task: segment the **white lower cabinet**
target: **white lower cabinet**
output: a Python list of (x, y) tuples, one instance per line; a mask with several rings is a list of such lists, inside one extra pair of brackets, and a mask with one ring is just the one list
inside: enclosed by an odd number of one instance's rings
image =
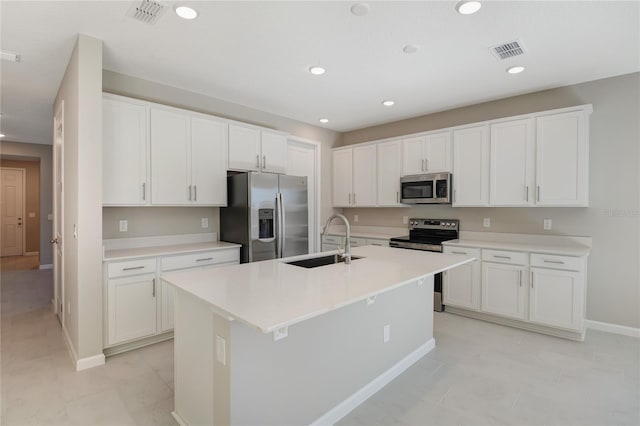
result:
[(461, 247), (443, 247), (443, 253), (448, 254), (457, 254), (469, 256), (474, 256), (476, 260), (445, 272), (443, 275), (443, 301), (445, 305), (454, 306), (475, 310), (480, 310), (481, 271), (480, 268), (480, 249)]
[(107, 285), (108, 308), (107, 313), (108, 319), (108, 333), (107, 340), (108, 346), (153, 335), (156, 333), (156, 273), (151, 274), (136, 275), (128, 277), (109, 279)]
[(494, 263), (490, 262), (483, 262), (482, 269), (483, 272), (482, 277), (483, 284), (482, 299), (482, 311), (511, 318), (522, 319), (526, 317), (525, 307), (526, 285), (523, 283), (526, 270), (524, 266)]
[(173, 291), (171, 286), (159, 278), (158, 271), (165, 272), (176, 270), (202, 269), (239, 263), (239, 248), (226, 248), (222, 249), (169, 256), (156, 256), (140, 259), (109, 262), (104, 264), (105, 284), (105, 348), (112, 347), (172, 331), (174, 322), (173, 313)]

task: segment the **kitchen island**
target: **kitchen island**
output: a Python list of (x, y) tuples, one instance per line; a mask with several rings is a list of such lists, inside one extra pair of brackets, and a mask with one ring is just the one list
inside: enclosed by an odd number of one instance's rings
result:
[(333, 424), (436, 346), (433, 337), (433, 274), (473, 261), (472, 257), (371, 246), (353, 248), (354, 259), (351, 264), (338, 263), (307, 269), (286, 262), (320, 256), (316, 254), (212, 269), (167, 273), (160, 277), (175, 288), (175, 417), (181, 424)]

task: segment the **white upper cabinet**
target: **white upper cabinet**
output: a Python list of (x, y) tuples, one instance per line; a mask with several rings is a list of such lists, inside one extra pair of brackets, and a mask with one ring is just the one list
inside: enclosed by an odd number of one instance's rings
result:
[(283, 133), (271, 132), (253, 127), (231, 124), (229, 126), (229, 157), (228, 167), (232, 169), (269, 172), (278, 173), (286, 173), (286, 167), (287, 137)]
[(588, 206), (588, 151), (589, 139), (588, 116), (591, 110), (581, 109), (582, 110), (536, 117), (536, 204), (540, 206)]
[(152, 203), (156, 205), (182, 205), (189, 204), (191, 197), (190, 143), (191, 133), (191, 119), (188, 114), (154, 108), (151, 108), (151, 159)]
[(103, 205), (145, 205), (150, 203), (150, 195), (148, 159), (149, 152), (148, 123), (148, 106), (135, 101), (109, 95), (105, 95), (103, 99), (103, 173), (105, 177), (103, 181)]
[(453, 206), (486, 206), (489, 202), (489, 125), (483, 125), (453, 131)]
[(377, 204), (380, 206), (396, 206), (400, 205), (400, 179), (402, 172), (402, 143), (399, 139), (395, 141), (385, 142), (377, 144)]
[(341, 150), (334, 150), (332, 153), (332, 176), (333, 180), (332, 184), (333, 196), (333, 205), (336, 207), (350, 207), (353, 201), (351, 200), (353, 191), (352, 179), (353, 149), (343, 149)]
[(226, 205), (226, 166), (227, 124), (216, 120), (191, 116), (187, 113), (151, 108), (151, 123), (152, 205)]
[(415, 137), (407, 138), (403, 140), (404, 154), (402, 175), (406, 175), (426, 173), (451, 172), (451, 131), (433, 133)]
[(353, 148), (334, 150), (332, 154), (333, 184), (333, 203), (335, 207), (344, 207), (375, 206), (377, 197), (376, 194), (376, 145), (367, 145)]
[(524, 119), (492, 124), (490, 130), (490, 204), (494, 206), (525, 206), (533, 204), (534, 198), (534, 170), (535, 164), (534, 153), (533, 118)]
[(205, 205), (215, 205), (224, 206), (227, 202), (227, 187), (226, 182), (227, 160), (227, 124), (222, 122), (209, 119), (197, 118), (192, 118), (191, 123), (191, 183), (193, 191), (192, 204)]

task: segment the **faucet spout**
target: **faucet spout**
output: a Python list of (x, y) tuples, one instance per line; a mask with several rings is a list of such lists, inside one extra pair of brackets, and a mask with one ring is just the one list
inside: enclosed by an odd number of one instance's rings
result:
[(333, 214), (327, 221), (325, 226), (322, 232), (322, 236), (326, 233), (330, 224), (333, 219), (338, 218), (342, 220), (345, 224), (346, 228), (345, 251), (342, 255), (345, 264), (351, 264), (351, 256), (350, 225), (348, 219), (344, 215), (340, 214)]

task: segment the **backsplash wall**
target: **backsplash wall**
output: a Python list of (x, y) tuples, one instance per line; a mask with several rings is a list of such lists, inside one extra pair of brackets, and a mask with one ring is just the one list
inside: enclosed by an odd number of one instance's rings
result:
[[(219, 232), (219, 208), (215, 207), (103, 207), (103, 239), (109, 239), (188, 234)], [(119, 220), (128, 220), (128, 232), (119, 232)], [(208, 218), (209, 228), (201, 228), (201, 218)]]

